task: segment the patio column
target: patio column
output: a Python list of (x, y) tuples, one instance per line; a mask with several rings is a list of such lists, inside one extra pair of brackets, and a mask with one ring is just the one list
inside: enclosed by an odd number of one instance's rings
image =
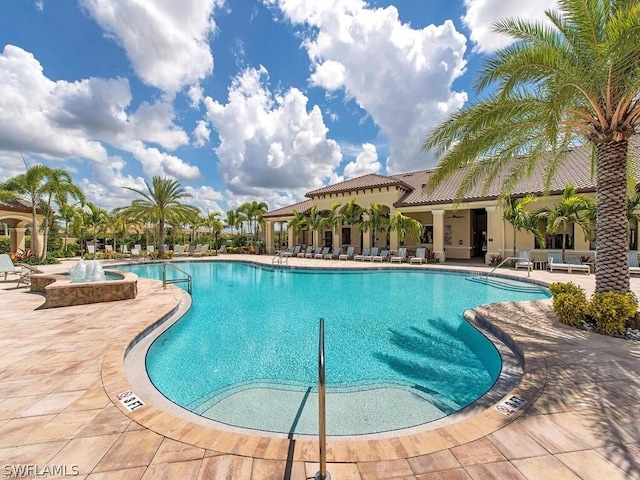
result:
[[(365, 231), (367, 232), (363, 232), (362, 239), (362, 248), (371, 248), (371, 244), (372, 232), (370, 231)], [(362, 215), (362, 220), (363, 222), (368, 220), (369, 218), (368, 214), (364, 213)]]
[(503, 210), (501, 206), (494, 206), (492, 207), (486, 207), (487, 215), (487, 250), (485, 256), (485, 263), (489, 264), (492, 255), (506, 257), (504, 249), (504, 240), (505, 236), (503, 216)]
[(333, 243), (332, 244), (332, 249), (334, 250), (340, 247), (342, 243), (342, 222), (340, 221), (339, 225), (335, 228), (333, 229), (332, 234)]
[(293, 228), (288, 228), (287, 233), (287, 246), (290, 248), (295, 246), (295, 240), (294, 235), (295, 237), (295, 232)]
[[(398, 237), (398, 232), (395, 230), (390, 230), (389, 233), (389, 244), (388, 246), (389, 250), (393, 251), (397, 251), (400, 247)], [(395, 210), (396, 209), (390, 209), (389, 216), (389, 218), (391, 218)], [(405, 242), (406, 244), (406, 240), (405, 238)]]
[(10, 252), (16, 252), (18, 249), (25, 250), (25, 232), (26, 228), (16, 227), (9, 227), (10, 235)]
[(444, 245), (444, 224), (445, 210), (435, 210), (431, 212), (433, 217), (433, 251), (437, 256), (440, 260), (440, 262), (446, 262), (446, 257)]
[(274, 222), (270, 220), (267, 220), (265, 226), (265, 244), (266, 252), (271, 254), (275, 252), (274, 243)]

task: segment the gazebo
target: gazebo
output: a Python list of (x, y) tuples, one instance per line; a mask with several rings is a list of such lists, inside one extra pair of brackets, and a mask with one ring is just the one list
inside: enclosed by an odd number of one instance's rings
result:
[[(31, 225), (32, 221), (32, 206), (29, 202), (22, 200), (14, 201), (0, 201), (0, 224), (6, 224), (4, 231), (0, 230), (1, 234), (9, 233), (10, 243), (10, 252), (14, 252), (25, 249), (25, 232), (27, 227)], [(40, 225), (43, 220), (43, 216), (37, 212), (37, 219)], [(42, 236), (39, 234), (40, 244), (42, 246)]]

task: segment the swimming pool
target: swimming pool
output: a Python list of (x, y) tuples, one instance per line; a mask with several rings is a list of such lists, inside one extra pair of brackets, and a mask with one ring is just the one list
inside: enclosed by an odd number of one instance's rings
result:
[[(146, 356), (146, 370), (155, 387), (171, 401), (199, 415), (233, 426), (273, 432), (307, 434), (317, 434), (317, 406), (316, 402), (318, 318), (325, 318), (327, 401), (327, 432), (331, 435), (355, 435), (397, 430), (434, 421), (465, 407), (489, 390), (500, 373), (501, 359), (493, 344), (462, 318), (462, 311), (477, 305), (501, 301), (530, 300), (549, 297), (546, 291), (527, 285), (519, 292), (516, 283), (505, 289), (466, 280), (466, 275), (413, 269), (356, 271), (274, 269), (236, 262), (184, 262), (179, 265), (194, 276), (191, 311), (154, 341)], [(161, 268), (158, 264), (128, 267), (141, 277), (160, 278)]]

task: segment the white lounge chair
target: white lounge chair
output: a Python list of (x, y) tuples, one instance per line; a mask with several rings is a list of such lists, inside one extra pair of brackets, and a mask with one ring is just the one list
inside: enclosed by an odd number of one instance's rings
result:
[(300, 253), (301, 247), (300, 245), (296, 245), (298, 246), (291, 247), (285, 252), (283, 254), (284, 257), (292, 257), (296, 256)]
[(351, 246), (350, 245), (347, 249), (346, 253), (342, 254), (339, 255), (338, 259), (341, 260), (346, 260), (353, 259), (355, 247)]
[(307, 254), (312, 254), (313, 252), (313, 246), (307, 246), (304, 252), (300, 251), (297, 255), (297, 257), (301, 258), (305, 258)]
[(332, 249), (334, 250), (330, 253), (323, 255), (323, 259), (338, 259), (340, 255), (342, 252), (342, 248), (340, 247), (334, 249)]
[(320, 259), (324, 258), (325, 255), (329, 254), (330, 248), (331, 247), (323, 247), (320, 251), (319, 253), (315, 253), (314, 256), (314, 258), (320, 258)]
[(385, 261), (389, 258), (389, 250), (387, 249), (382, 249), (378, 255), (371, 256), (370, 262), (380, 261), (381, 263)]
[(6, 280), (8, 275), (18, 275), (18, 286), (22, 283), (29, 285), (30, 280), (29, 278), (32, 273), (43, 273), (39, 271), (39, 270), (21, 265), (15, 266), (8, 254), (0, 254), (0, 274), (4, 274), (4, 279)]
[(361, 253), (362, 254), (358, 254), (353, 257), (354, 260), (359, 260), (363, 261), (365, 257), (369, 257), (370, 255), (370, 248), (364, 248)]
[(322, 247), (318, 247), (310, 253), (305, 253), (305, 258), (314, 258), (316, 257), (314, 256), (322, 253)]
[(371, 261), (372, 259), (372, 257), (377, 256), (379, 251), (379, 247), (371, 247), (369, 254), (363, 256), (362, 261), (366, 261), (364, 260)]
[(396, 262), (401, 263), (407, 259), (407, 248), (405, 247), (400, 247), (397, 255), (390, 258), (390, 263)]
[(426, 247), (418, 247), (416, 251), (416, 255), (409, 258), (409, 263), (417, 263), (421, 264), (426, 261)]
[(515, 269), (521, 268), (525, 268), (529, 271), (533, 270), (534, 263), (531, 260), (530, 250), (517, 250), (516, 256), (518, 257), (515, 264)]
[(574, 270), (583, 272), (589, 275), (590, 271), (590, 266), (585, 264), (577, 263), (570, 263), (562, 261), (562, 256), (561, 252), (548, 252), (548, 262), (547, 267), (551, 273), (554, 269), (559, 270), (567, 270), (568, 273), (572, 273)]
[(630, 274), (640, 274), (640, 266), (638, 260), (638, 252), (636, 251), (628, 251), (627, 253), (629, 270)]

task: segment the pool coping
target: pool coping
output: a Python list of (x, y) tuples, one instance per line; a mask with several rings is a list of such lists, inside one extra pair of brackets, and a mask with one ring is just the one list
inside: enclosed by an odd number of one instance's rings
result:
[[(522, 375), (519, 383), (504, 394), (497, 390), (489, 393), (498, 399), (487, 407), (478, 408), (475, 403), (465, 408), (467, 416), (460, 421), (433, 428), (414, 427), (397, 432), (353, 437), (328, 437), (327, 442), (327, 460), (331, 462), (354, 462), (404, 459), (437, 452), (480, 439), (502, 428), (522, 415), (538, 398), (545, 386), (547, 374), (545, 361), (534, 352), (520, 347), (511, 335), (509, 324), (484, 314), (481, 306), (464, 312), (467, 320), (490, 332), (511, 349), (522, 364)], [(167, 316), (142, 323), (132, 337), (122, 339), (112, 344), (105, 357), (102, 370), (102, 382), (108, 396), (118, 409), (138, 424), (163, 436), (188, 444), (225, 453), (274, 460), (288, 460), (312, 462), (317, 460), (318, 441), (311, 436), (296, 435), (294, 439), (278, 436), (267, 435), (263, 432), (240, 433), (229, 428), (214, 428), (182, 418), (148, 401), (143, 408), (129, 412), (115, 397), (123, 392), (135, 390), (128, 378), (125, 369), (125, 358), (130, 349), (159, 325), (176, 320), (185, 312), (184, 307), (190, 300), (189, 295), (181, 290), (182, 294), (181, 302)], [(513, 396), (526, 399), (527, 403), (508, 417), (495, 408)], [(431, 268), (428, 270), (462, 273), (469, 273), (473, 270)], [(523, 280), (544, 286), (543, 282), (500, 274), (499, 276), (516, 280)], [(226, 261), (239, 261), (270, 268), (269, 265), (244, 259), (233, 260), (225, 258)], [(323, 269), (316, 266), (307, 269)], [(335, 271), (345, 268), (330, 268)], [(513, 302), (519, 304), (532, 302)]]

